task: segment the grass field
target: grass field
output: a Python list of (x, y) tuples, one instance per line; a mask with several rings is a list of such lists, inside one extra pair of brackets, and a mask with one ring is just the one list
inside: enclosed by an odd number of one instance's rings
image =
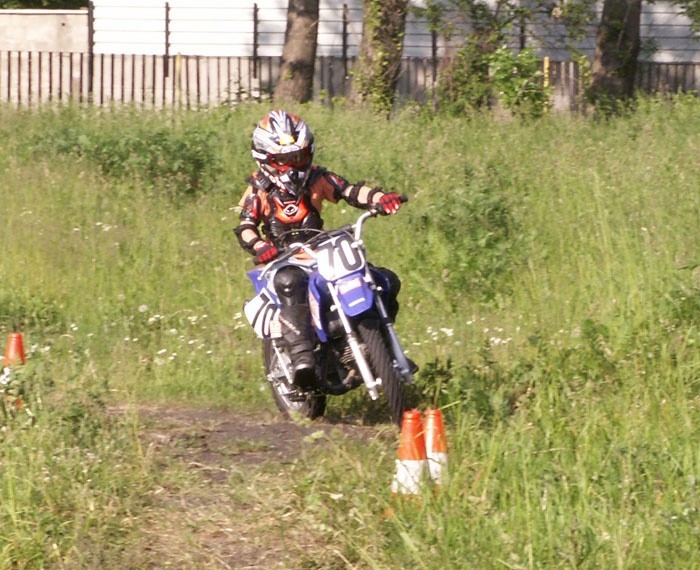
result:
[[(552, 116), (526, 123), (482, 117), (455, 119), (405, 109), (389, 122), (345, 109), (297, 108), (317, 136), (317, 162), (345, 176), (408, 194), (411, 200), (396, 217), (377, 219), (365, 237), (374, 262), (392, 267), (403, 279), (398, 330), (411, 357), (421, 365), (414, 397), (421, 408), (434, 404), (444, 409), (450, 445), (450, 480), (441, 491), (407, 503), (393, 500), (388, 491), (396, 449), (383, 438), (362, 445), (347, 443), (322, 456), (304, 458), (289, 474), (298, 521), (334, 549), (303, 563), (308, 568), (686, 568), (700, 566), (699, 434), (700, 324), (700, 103), (693, 98), (641, 101), (635, 113), (604, 122), (576, 116)], [(253, 106), (181, 113), (71, 109), (32, 112), (0, 108), (0, 332), (22, 331), (28, 357), (5, 392), (22, 391), (28, 410), (6, 414), (0, 436), (0, 568), (129, 567), (126, 552), (138, 545), (140, 520), (164, 475), (156, 458), (142, 447), (135, 415), (107, 413), (110, 407), (152, 403), (237, 410), (273, 410), (263, 380), (259, 345), (240, 314), (249, 290), (244, 271), (251, 266), (231, 231), (237, 222), (236, 204), (254, 164), (249, 154), (250, 132), (267, 107)], [(333, 400), (329, 413), (338, 419), (366, 405), (360, 393)], [(341, 204), (324, 210), (327, 227), (353, 220), (353, 209)]]

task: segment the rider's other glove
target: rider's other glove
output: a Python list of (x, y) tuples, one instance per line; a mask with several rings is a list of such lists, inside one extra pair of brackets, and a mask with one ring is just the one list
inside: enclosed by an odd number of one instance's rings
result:
[(382, 215), (388, 215), (396, 213), (400, 208), (402, 203), (398, 194), (394, 192), (389, 192), (381, 196), (377, 204), (379, 211)]
[(266, 241), (261, 247), (256, 248), (256, 254), (254, 260), (255, 264), (264, 264), (269, 262), (273, 260), (278, 256), (279, 252), (275, 245)]

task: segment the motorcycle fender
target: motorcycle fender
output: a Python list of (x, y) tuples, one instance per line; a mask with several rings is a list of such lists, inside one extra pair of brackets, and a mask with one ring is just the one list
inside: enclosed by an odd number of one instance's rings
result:
[(338, 294), (342, 308), (345, 314), (352, 317), (364, 313), (372, 308), (374, 301), (374, 294), (360, 273), (353, 276), (339, 280), (335, 284), (337, 288)]

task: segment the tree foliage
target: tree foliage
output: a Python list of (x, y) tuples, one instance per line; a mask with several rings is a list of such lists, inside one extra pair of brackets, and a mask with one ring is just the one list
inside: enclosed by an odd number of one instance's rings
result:
[[(442, 63), (437, 90), (438, 104), (462, 112), (466, 109), (488, 106), (496, 99), (513, 111), (522, 112), (521, 103), (532, 111), (534, 101), (544, 101), (543, 93), (535, 90), (536, 76), (526, 77), (524, 73), (530, 67), (528, 54), (506, 61), (504, 48), (507, 44), (512, 52), (519, 36), (521, 52), (525, 46), (566, 48), (579, 60), (584, 58), (575, 45), (590, 33), (592, 25), (597, 24), (596, 47), (587, 93), (591, 101), (600, 106), (605, 102), (610, 108), (633, 95), (638, 55), (640, 51), (640, 15), (643, 2), (651, 4), (655, 0), (606, 0), (602, 3), (591, 0), (426, 0), (423, 8), (416, 9), (417, 14), (428, 20), (430, 28), (447, 39), (462, 37), (462, 42)], [(690, 18), (695, 32), (700, 31), (700, 0), (669, 0)], [(534, 22), (553, 33), (555, 26), (559, 31), (553, 44), (533, 35)], [(528, 88), (520, 91), (518, 86)]]
[(695, 33), (700, 33), (700, 0), (675, 0), (674, 4), (678, 6), (682, 11), (691, 21), (691, 27)]
[[(489, 3), (483, 0), (427, 0), (425, 7), (416, 10), (417, 14), (428, 20), (431, 29), (447, 38), (464, 37), (462, 44), (444, 62), (440, 71), (437, 92), (438, 103), (441, 108), (460, 113), (473, 109), (491, 106), (496, 100), (515, 114), (537, 115), (543, 111), (547, 102), (546, 90), (538, 63), (532, 50), (523, 46), (518, 52), (506, 49), (515, 31), (526, 28), (546, 8), (544, 2), (537, 0), (527, 3), (514, 0), (499, 0)], [(572, 27), (582, 19), (584, 13), (580, 10), (567, 12)]]

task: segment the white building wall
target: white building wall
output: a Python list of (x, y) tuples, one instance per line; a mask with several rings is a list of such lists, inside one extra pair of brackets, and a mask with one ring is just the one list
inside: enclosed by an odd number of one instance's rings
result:
[(87, 52), (89, 48), (88, 43), (87, 10), (0, 10), (0, 50), (35, 51)]
[(689, 62), (700, 63), (700, 36), (693, 36), (690, 30), (690, 20), (685, 16), (678, 13), (678, 8), (665, 1), (659, 1), (652, 5), (646, 4), (643, 12), (640, 32), (643, 43), (643, 50), (642, 59), (663, 63), (678, 63)]
[[(253, 56), (253, 11), (256, 4), (258, 8), (257, 56), (281, 56), (286, 26), (287, 0), (170, 0), (170, 54), (213, 56)], [(166, 0), (93, 0), (95, 54), (114, 54), (163, 55), (166, 50)], [(0, 50), (87, 52), (87, 11), (25, 10), (0, 10)], [(689, 21), (668, 0), (657, 0), (654, 4), (644, 3), (641, 31), (643, 43), (642, 60), (667, 63), (700, 63), (700, 40), (692, 35)], [(348, 18), (347, 37), (347, 55), (357, 56), (362, 34), (362, 0), (320, 0), (320, 14), (317, 55), (322, 56), (341, 56), (343, 48), (343, 13), (345, 4)], [(542, 47), (543, 53), (555, 59), (568, 59), (572, 55), (561, 48), (561, 27), (554, 18), (543, 14), (543, 22), (527, 30), (527, 46)], [(432, 57), (431, 35), (426, 24), (409, 14), (404, 45), (404, 55), (410, 57)], [(592, 25), (584, 41), (577, 46), (581, 53), (592, 56), (596, 30)], [(438, 39), (438, 58), (447, 53), (443, 39)], [(516, 30), (513, 45), (518, 45)]]

